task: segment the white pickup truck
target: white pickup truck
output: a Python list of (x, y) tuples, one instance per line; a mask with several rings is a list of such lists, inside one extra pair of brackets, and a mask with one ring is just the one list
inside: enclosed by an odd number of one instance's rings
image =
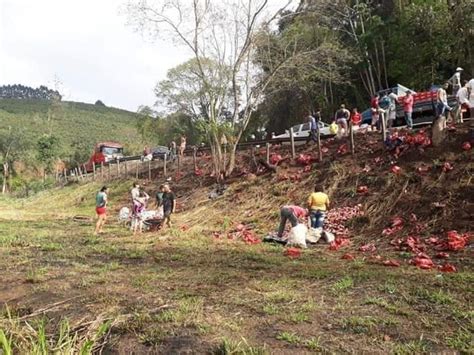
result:
[[(310, 133), (310, 124), (308, 121), (307, 123), (296, 125), (291, 128), (293, 132), (293, 136), (296, 138), (305, 137), (309, 137)], [(320, 130), (320, 136), (324, 137), (335, 136), (331, 132), (328, 124), (322, 121), (318, 122)], [(278, 135), (273, 138), (289, 138), (291, 133), (287, 129), (284, 134)], [(294, 145), (300, 145), (305, 144), (305, 141), (296, 141)], [(285, 143), (288, 144), (290, 143)]]

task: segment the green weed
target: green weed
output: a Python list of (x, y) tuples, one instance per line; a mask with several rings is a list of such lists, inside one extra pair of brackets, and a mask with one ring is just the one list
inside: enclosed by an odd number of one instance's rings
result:
[(332, 287), (332, 291), (336, 294), (341, 294), (345, 292), (354, 286), (354, 282), (352, 278), (349, 276), (347, 276), (343, 278), (334, 283)]
[(396, 345), (393, 351), (394, 355), (407, 355), (418, 354), (427, 353), (428, 351), (428, 345), (425, 341), (421, 339), (422, 340), (416, 340)]
[(457, 330), (453, 335), (446, 337), (446, 344), (450, 347), (459, 351), (467, 353), (471, 353), (474, 350), (473, 345), (473, 340), (472, 333), (465, 330)]
[(322, 347), (320, 343), (320, 339), (319, 337), (317, 338), (313, 337), (304, 341), (304, 343), (305, 347), (312, 351), (322, 351)]
[(301, 338), (295, 333), (285, 332), (280, 332), (276, 337), (277, 341), (278, 340), (284, 341), (290, 344), (294, 344), (295, 345), (300, 343), (301, 342)]
[(257, 347), (249, 345), (246, 339), (242, 337), (240, 341), (237, 341), (226, 338), (224, 338), (216, 351), (216, 354), (221, 355), (260, 355), (269, 354), (269, 351), (264, 347)]

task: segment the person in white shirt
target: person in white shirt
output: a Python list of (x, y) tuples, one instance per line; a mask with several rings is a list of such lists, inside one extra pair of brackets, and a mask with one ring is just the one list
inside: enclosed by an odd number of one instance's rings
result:
[(461, 87), (458, 91), (456, 95), (457, 102), (459, 107), (460, 107), (459, 114), (463, 115), (462, 114), (462, 109), (471, 111), (470, 112), (470, 117), (473, 118), (474, 116), (474, 105), (472, 105), (469, 99), (471, 93), (472, 96), (472, 90), (470, 87), (470, 82), (474, 87), (474, 79), (473, 79), (469, 82), (465, 81), (463, 87)]
[(452, 86), (453, 89), (452, 94), (452, 95), (456, 95), (458, 90), (461, 88), (461, 72), (464, 70), (460, 67), (458, 67), (453, 75), (448, 81)]
[(449, 86), (449, 82), (446, 82), (443, 86), (438, 89), (437, 94), (437, 118), (441, 116), (445, 116), (447, 110), (448, 111), (452, 111), (452, 108), (448, 105), (447, 94), (446, 90)]

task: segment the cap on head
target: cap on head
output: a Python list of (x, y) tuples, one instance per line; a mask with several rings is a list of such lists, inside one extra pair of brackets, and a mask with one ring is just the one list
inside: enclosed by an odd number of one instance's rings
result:
[(463, 71), (463, 68), (459, 67), (458, 68), (457, 66), (456, 71)]
[(341, 108), (345, 108), (345, 104), (341, 104), (340, 107)]

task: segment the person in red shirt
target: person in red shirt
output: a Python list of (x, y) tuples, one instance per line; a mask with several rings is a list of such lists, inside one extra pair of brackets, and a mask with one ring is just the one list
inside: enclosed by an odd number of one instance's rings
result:
[(298, 223), (298, 219), (305, 219), (308, 215), (308, 210), (298, 206), (292, 205), (284, 205), (280, 210), (280, 223), (278, 233), (278, 238), (282, 238), (287, 220), (291, 221), (290, 222), (292, 227), (295, 227)]
[(373, 130), (378, 126), (379, 116), (379, 109), (380, 111), (379, 102), (379, 98), (377, 94), (373, 96), (371, 100), (371, 117), (372, 115), (371, 124), (371, 130)]
[(359, 113), (357, 108), (353, 108), (351, 116), (351, 120), (353, 125), (357, 125), (358, 126), (360, 125), (362, 121), (362, 117), (360, 113)]
[(412, 116), (414, 100), (413, 96), (411, 91), (408, 91), (404, 99), (403, 100), (403, 105), (406, 123), (409, 129), (413, 129), (413, 123)]

